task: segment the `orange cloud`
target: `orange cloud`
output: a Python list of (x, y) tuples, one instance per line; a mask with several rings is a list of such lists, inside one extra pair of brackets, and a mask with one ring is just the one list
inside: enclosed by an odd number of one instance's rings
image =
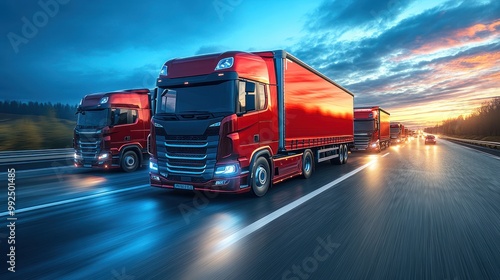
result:
[(460, 30), (456, 32), (456, 36), (459, 37), (472, 37), (476, 36), (476, 34), (483, 31), (487, 31), (494, 32), (496, 31), (496, 27), (500, 26), (500, 20), (499, 20), (487, 25), (481, 24), (477, 24), (471, 27)]
[(444, 64), (437, 66), (437, 69), (449, 71), (474, 71), (494, 69), (494, 68), (499, 66), (500, 58), (500, 51), (490, 53), (484, 53), (473, 56), (461, 57), (450, 61)]
[[(421, 47), (416, 49), (411, 52), (417, 54), (428, 54), (439, 50), (462, 46), (467, 44), (479, 42), (488, 40), (491, 36), (498, 36), (500, 33), (500, 19), (488, 24), (478, 24), (462, 29), (456, 31), (448, 36), (421, 46)], [(486, 33), (482, 36), (478, 33)]]

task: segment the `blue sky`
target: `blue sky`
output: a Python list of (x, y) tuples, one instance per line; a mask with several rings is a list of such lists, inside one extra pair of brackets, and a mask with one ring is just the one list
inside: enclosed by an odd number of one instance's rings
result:
[(251, 51), (285, 49), (353, 92), (356, 106), (379, 105), (391, 112), (392, 119), (419, 126), (433, 125), (442, 120), (469, 113), (487, 99), (500, 95), (500, 1), (422, 1), (404, 0), (374, 1), (368, 0), (334, 1), (191, 0), (183, 1), (104, 1), (52, 0), (24, 1), (4, 0), (0, 5), (3, 14), (0, 19), (3, 38), (0, 43), (2, 68), (1, 72), (0, 99), (76, 104), (84, 94), (120, 89), (144, 87), (152, 88), (161, 65), (171, 58), (231, 50)]

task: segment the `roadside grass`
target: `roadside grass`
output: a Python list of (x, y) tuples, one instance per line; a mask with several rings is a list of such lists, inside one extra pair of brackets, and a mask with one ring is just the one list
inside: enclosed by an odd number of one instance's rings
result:
[(27, 150), (38, 149), (68, 148), (72, 147), (73, 129), (76, 123), (73, 121), (47, 116), (4, 114), (0, 113), (0, 151)]

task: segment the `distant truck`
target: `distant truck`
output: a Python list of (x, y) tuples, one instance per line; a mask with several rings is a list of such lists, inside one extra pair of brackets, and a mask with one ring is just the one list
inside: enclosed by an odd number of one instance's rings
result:
[(371, 107), (358, 107), (354, 108), (354, 132), (355, 150), (370, 151), (375, 151), (379, 152), (384, 149), (390, 146), (391, 139), (390, 134), (390, 114), (378, 106)]
[(397, 144), (404, 143), (406, 139), (405, 136), (405, 129), (403, 124), (399, 123), (391, 123), (390, 126), (390, 131), (391, 143), (393, 144)]
[(73, 146), (75, 150), (74, 163), (76, 167), (101, 168), (107, 169), (120, 168), (127, 172), (132, 172), (142, 165), (148, 156), (147, 149), (147, 140), (150, 130), (151, 109), (150, 102), (150, 89), (133, 89), (104, 93), (87, 94), (82, 100), (77, 110), (78, 117), (74, 133)]
[(311, 176), (316, 163), (328, 160), (335, 164), (345, 164), (348, 159), (348, 149), (353, 143), (353, 94), (284, 50), (248, 53), (244, 52), (229, 52), (170, 60), (164, 64), (157, 81), (157, 91), (153, 98), (156, 108), (152, 121), (150, 148), (150, 181), (152, 186), (174, 189), (195, 190), (235, 193), (252, 192), (257, 196), (264, 196), (272, 184), (299, 175), (307, 178)]

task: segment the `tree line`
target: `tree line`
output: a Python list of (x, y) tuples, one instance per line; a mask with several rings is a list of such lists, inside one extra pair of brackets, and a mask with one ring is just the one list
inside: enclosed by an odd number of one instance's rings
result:
[(450, 119), (443, 122), (442, 124), (431, 127), (425, 129), (426, 132), (434, 134), (442, 134), (452, 136), (460, 136), (468, 138), (483, 138), (500, 137), (500, 97), (497, 97), (485, 102), (469, 116), (460, 116), (454, 119)]
[(50, 102), (46, 103), (32, 102), (24, 103), (26, 102), (12, 101), (0, 101), (0, 113), (23, 115), (28, 115), (45, 116), (69, 120), (76, 121), (76, 117), (75, 113), (77, 109), (77, 105), (72, 105), (59, 103), (53, 104)]
[(77, 107), (72, 105), (57, 103), (56, 104), (48, 103), (30, 102), (26, 103), (17, 101), (0, 101), (0, 151), (19, 150), (51, 149), (54, 148), (68, 148), (72, 147), (73, 129), (76, 123), (77, 116), (75, 114)]

